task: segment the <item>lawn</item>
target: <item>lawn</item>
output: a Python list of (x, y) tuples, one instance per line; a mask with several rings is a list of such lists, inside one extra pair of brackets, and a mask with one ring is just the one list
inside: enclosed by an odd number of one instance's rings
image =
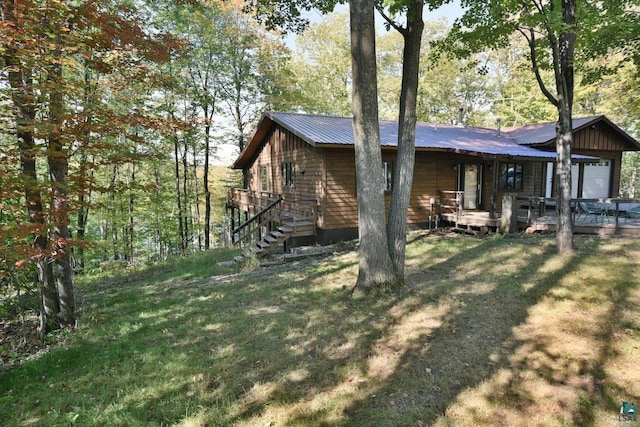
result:
[(587, 425), (606, 426), (619, 425), (618, 412), (623, 401), (640, 403), (640, 239), (576, 237), (577, 254), (565, 257), (555, 255), (555, 237), (538, 235), (489, 236), (482, 239), (460, 235), (412, 233), (407, 250), (408, 287), (396, 294), (351, 298), (348, 293), (357, 276), (357, 253), (346, 246), (327, 256), (242, 272), (217, 267), (215, 262), (233, 254), (214, 251), (184, 262), (155, 267), (124, 276), (83, 279), (78, 288), (81, 319), (78, 328), (47, 351), (18, 365), (0, 367), (0, 425), (164, 426), (356, 426)]

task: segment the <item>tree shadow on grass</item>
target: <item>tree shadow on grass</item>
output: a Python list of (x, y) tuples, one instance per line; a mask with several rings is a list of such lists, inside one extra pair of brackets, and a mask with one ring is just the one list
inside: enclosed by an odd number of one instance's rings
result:
[[(505, 245), (504, 240), (486, 240), (441, 264), (413, 274), (409, 282), (419, 298), (406, 313), (396, 318), (396, 325), (389, 324), (386, 333), (397, 334), (403, 329), (397, 324), (408, 321), (420, 311), (430, 310), (448, 300), (449, 308), (439, 320), (437, 326), (423, 331), (416, 330), (403, 347), (391, 374), (382, 381), (378, 390), (356, 401), (345, 410), (346, 425), (403, 425), (419, 423), (431, 426), (456, 399), (460, 393), (489, 379), (500, 369), (507, 365), (514, 328), (526, 321), (529, 307), (534, 305), (556, 285), (561, 278), (575, 271), (579, 264), (576, 258), (565, 258), (560, 266), (547, 270), (546, 264), (556, 258), (552, 244), (542, 248), (533, 246), (530, 241), (514, 239), (508, 244), (513, 247), (512, 252), (494, 252)], [(515, 269), (497, 275), (495, 270), (505, 265)], [(533, 397), (518, 396), (521, 406)], [(441, 283), (431, 283), (430, 278), (435, 272)], [(513, 263), (510, 257), (522, 257), (522, 262)], [(393, 340), (387, 339), (377, 343), (384, 346)]]
[[(436, 266), (429, 266), (412, 274), (410, 287), (403, 295), (359, 301), (346, 300), (340, 295), (324, 307), (308, 309), (303, 314), (311, 319), (316, 312), (318, 330), (313, 334), (314, 340), (305, 342), (312, 347), (320, 342), (321, 350), (315, 350), (313, 361), (303, 357), (291, 360), (293, 366), (280, 365), (274, 391), (254, 400), (232, 420), (248, 420), (272, 412), (267, 406), (275, 403), (289, 407), (285, 424), (330, 424), (362, 425), (401, 424), (422, 420), (428, 423), (436, 418), (460, 391), (489, 377), (495, 370), (501, 356), (496, 349), (510, 337), (511, 329), (526, 319), (526, 309), (555, 284), (554, 275), (525, 291), (512, 280), (519, 275), (525, 276), (554, 255), (551, 246), (539, 252), (535, 264), (523, 263), (518, 271), (506, 273), (494, 284), (485, 284), (483, 280), (501, 259), (486, 256), (505, 243), (497, 240), (475, 241), (470, 249)], [(342, 413), (336, 414), (335, 409), (313, 402), (333, 394), (342, 396)], [(303, 379), (288, 380), (286, 372), (304, 371)], [(526, 244), (514, 241), (513, 246), (520, 251), (531, 250)], [(566, 265), (556, 276), (572, 271), (573, 265)], [(441, 277), (440, 283), (429, 282), (433, 276)], [(358, 383), (350, 387), (343, 391), (346, 383)], [(288, 343), (290, 349), (301, 343)], [(514, 256), (508, 252), (499, 256)]]
[[(27, 366), (15, 375), (35, 382), (43, 374), (56, 386), (67, 383), (75, 399), (84, 399), (85, 411), (77, 421), (89, 426), (121, 420), (125, 423), (180, 423), (199, 410), (201, 425), (265, 424), (294, 425), (431, 425), (452, 409), (466, 390), (488, 383), (497, 375), (519, 362), (529, 369), (528, 358), (514, 359), (523, 343), (520, 329), (531, 315), (531, 309), (581, 267), (580, 257), (557, 258), (551, 239), (494, 238), (482, 240), (465, 238), (442, 242), (424, 239), (409, 260), (407, 290), (380, 298), (351, 299), (344, 284), (353, 283), (357, 274), (357, 255), (341, 255), (311, 264), (296, 263), (247, 274), (193, 281), (160, 283), (105, 295), (103, 305), (93, 307), (87, 314), (95, 319), (86, 336), (67, 350), (51, 353), (50, 365), (37, 369)], [(523, 413), (538, 399), (521, 384), (527, 378), (511, 377), (486, 397), (502, 405), (516, 404)], [(51, 391), (43, 381), (34, 400), (24, 402), (26, 417), (51, 417), (52, 410), (64, 413), (69, 407), (43, 401)], [(562, 368), (548, 369), (551, 362), (561, 365), (566, 362), (540, 344), (530, 351), (548, 354), (549, 364), (534, 366), (541, 376), (567, 383), (570, 379), (557, 377)], [(608, 359), (603, 345), (601, 362), (578, 367), (588, 374), (604, 368)], [(99, 397), (91, 397), (86, 381), (103, 381), (105, 390)], [(14, 395), (5, 403), (19, 406), (19, 394), (28, 392), (14, 387)], [(27, 406), (37, 399), (51, 408), (37, 411)], [(599, 243), (593, 239), (583, 251), (596, 254)], [(581, 409), (581, 421), (595, 418), (587, 406)], [(486, 414), (477, 413), (470, 423), (487, 421)], [(101, 418), (101, 411), (112, 411), (112, 418)], [(628, 296), (617, 293), (621, 305)], [(615, 327), (614, 310), (609, 317)], [(587, 399), (598, 399), (595, 391)]]

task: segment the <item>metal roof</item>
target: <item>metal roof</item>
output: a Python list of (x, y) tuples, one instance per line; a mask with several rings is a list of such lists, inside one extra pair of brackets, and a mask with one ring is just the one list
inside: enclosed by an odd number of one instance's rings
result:
[[(535, 145), (546, 144), (556, 139), (556, 122), (548, 122), (544, 123), (506, 128), (502, 130), (512, 137), (518, 143), (524, 145)], [(604, 116), (594, 116), (577, 119), (573, 119), (573, 129), (575, 130), (584, 126), (603, 117)]]
[[(495, 129), (476, 127), (463, 127), (451, 125), (438, 125), (419, 122), (416, 126), (416, 150), (443, 150), (461, 153), (497, 156), (526, 157), (540, 159), (555, 159), (556, 153), (536, 149), (519, 144), (516, 140), (504, 132), (500, 137)], [(264, 115), (285, 127), (304, 140), (313, 145), (354, 145), (352, 122), (352, 118), (344, 117), (323, 116), (291, 113), (268, 112)], [(396, 121), (380, 121), (380, 131), (381, 147), (397, 147), (398, 126)], [(584, 157), (590, 159), (594, 157)]]
[[(500, 158), (514, 157), (533, 160), (554, 160), (556, 156), (555, 151), (545, 151), (534, 148), (528, 145), (546, 143), (555, 137), (555, 123), (547, 123), (503, 130), (499, 137), (496, 129), (423, 123), (417, 123), (416, 128), (416, 151), (445, 151), (457, 153)], [(260, 144), (274, 122), (279, 124), (313, 146), (354, 146), (352, 117), (325, 116), (297, 113), (265, 112), (248, 143), (234, 164), (233, 168), (242, 168), (252, 157), (259, 148)], [(392, 148), (397, 146), (398, 126), (396, 121), (380, 121), (380, 132), (381, 146)], [(595, 118), (574, 119), (574, 126), (587, 124)], [(597, 157), (573, 155), (574, 160), (593, 161)]]

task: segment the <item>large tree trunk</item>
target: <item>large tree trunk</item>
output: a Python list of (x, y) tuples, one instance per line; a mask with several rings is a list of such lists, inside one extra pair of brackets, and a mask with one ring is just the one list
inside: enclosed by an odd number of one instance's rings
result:
[(30, 223), (35, 224), (33, 245), (35, 252), (34, 257), (37, 267), (40, 286), (41, 302), (40, 331), (43, 335), (54, 329), (58, 328), (58, 316), (60, 309), (52, 264), (50, 261), (49, 239), (38, 181), (36, 167), (35, 144), (32, 132), (32, 122), (35, 117), (35, 111), (31, 103), (23, 103), (24, 99), (19, 96), (14, 96), (14, 110), (18, 118), (17, 137), (19, 145), (21, 161), (21, 171), (24, 182), (27, 211)]
[(557, 224), (557, 251), (560, 255), (573, 252), (573, 227), (571, 215), (571, 160), (572, 128), (571, 116), (570, 111), (560, 111), (560, 118), (556, 126), (557, 135), (556, 142), (557, 157), (556, 174), (556, 182), (558, 191), (556, 198)]
[(350, 0), (351, 30), (351, 47), (352, 57), (355, 163), (357, 182), (359, 242), (359, 272), (355, 289), (369, 291), (375, 288), (383, 288), (396, 285), (397, 279), (388, 251), (388, 243), (385, 217), (384, 190), (378, 116), (377, 83), (375, 37), (374, 8), (375, 4), (373, 0)]
[(407, 12), (407, 28), (401, 31), (404, 39), (402, 80), (399, 110), (398, 152), (393, 181), (393, 191), (388, 223), (389, 253), (394, 266), (400, 280), (404, 281), (404, 275), (406, 240), (406, 225), (414, 172), (415, 156), (416, 112), (421, 43), (424, 24), (422, 20), (423, 0), (413, 0)]
[(50, 90), (49, 121), (50, 126), (49, 133), (48, 161), (53, 197), (51, 207), (55, 241), (53, 257), (55, 261), (56, 271), (56, 281), (60, 310), (58, 318), (62, 325), (75, 326), (75, 294), (72, 270), (70, 260), (71, 247), (66, 246), (70, 238), (69, 221), (68, 181), (68, 155), (64, 148), (64, 143), (62, 137), (63, 115), (63, 103), (62, 68), (59, 50), (54, 50), (53, 63), (49, 72), (48, 80), (51, 84)]
[[(16, 120), (16, 134), (20, 156), (21, 173), (24, 189), (26, 206), (29, 222), (34, 225), (33, 243), (34, 253), (32, 257), (37, 266), (41, 298), (40, 331), (43, 335), (58, 327), (58, 314), (60, 310), (54, 279), (52, 264), (49, 262), (48, 233), (37, 175), (36, 148), (33, 132), (36, 113), (36, 101), (33, 85), (32, 70), (21, 63), (17, 48), (13, 46), (4, 46), (4, 57), (12, 98), (13, 110)], [(11, 0), (2, 4), (3, 19), (19, 25), (15, 10), (17, 4)]]
[(557, 124), (556, 150), (557, 154), (556, 181), (558, 186), (557, 205), (557, 253), (562, 254), (568, 254), (574, 251), (573, 234), (573, 225), (571, 219), (571, 155), (573, 142), (572, 119), (572, 110), (574, 94), (574, 61), (575, 35), (574, 31), (576, 8), (576, 0), (562, 0), (562, 13), (563, 21), (567, 26), (560, 34), (558, 38), (551, 38), (554, 60), (554, 71), (558, 96), (557, 105), (559, 117)]

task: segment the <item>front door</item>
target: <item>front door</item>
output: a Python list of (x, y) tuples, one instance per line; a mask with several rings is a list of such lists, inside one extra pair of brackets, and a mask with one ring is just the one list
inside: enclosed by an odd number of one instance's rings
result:
[(466, 164), (464, 167), (462, 180), (463, 182), (464, 201), (463, 208), (471, 210), (478, 209), (481, 203), (481, 165), (475, 164)]

